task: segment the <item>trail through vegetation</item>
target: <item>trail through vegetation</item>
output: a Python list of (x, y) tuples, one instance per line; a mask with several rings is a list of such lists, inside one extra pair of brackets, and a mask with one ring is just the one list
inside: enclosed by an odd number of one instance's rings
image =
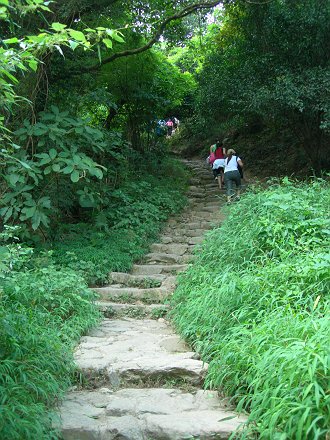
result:
[[(0, 436), (10, 440), (54, 438), (58, 435), (52, 428), (51, 409), (69, 386), (77, 381), (72, 351), (78, 340), (101, 319), (90, 286), (101, 288), (110, 282), (110, 271), (127, 272), (146, 255), (167, 219), (185, 207), (189, 173), (173, 156), (206, 158), (211, 144), (225, 139), (226, 148), (234, 148), (247, 166), (249, 176), (282, 178), (264, 192), (253, 188), (231, 212), (223, 228), (213, 232), (200, 252), (198, 263), (183, 276), (175, 296), (173, 318), (179, 330), (210, 365), (207, 385), (227, 392), (238, 407), (251, 412), (251, 423), (244, 433), (272, 439), (328, 439), (329, 410), (327, 332), (329, 264), (328, 190), (330, 122), (330, 3), (326, 0), (218, 0), (212, 1), (170, 0), (89, 1), (0, 0), (0, 419)], [(173, 135), (165, 128), (168, 120), (175, 121)], [(151, 288), (160, 281), (146, 280), (146, 287)]]

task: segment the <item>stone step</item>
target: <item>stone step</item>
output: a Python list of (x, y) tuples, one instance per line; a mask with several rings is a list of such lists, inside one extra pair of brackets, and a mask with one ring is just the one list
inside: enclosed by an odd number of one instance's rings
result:
[(167, 289), (162, 287), (154, 288), (121, 287), (105, 286), (106, 287), (94, 288), (93, 289), (99, 296), (100, 300), (110, 301), (117, 302), (132, 302), (139, 301), (147, 303), (161, 302), (165, 300), (171, 292)]
[(209, 228), (205, 230), (204, 229), (200, 229), (190, 230), (189, 232), (189, 236), (181, 234), (181, 235), (172, 236), (168, 235), (164, 235), (160, 236), (160, 239), (162, 243), (167, 244), (173, 243), (184, 244), (189, 244), (189, 242), (191, 238), (200, 237), (202, 238), (204, 234)]
[(133, 275), (129, 273), (115, 272), (111, 272), (109, 276), (109, 281), (110, 279), (111, 284), (119, 284), (131, 287), (149, 288), (154, 287), (159, 287), (166, 278), (166, 274), (143, 275)]
[(180, 244), (174, 244), (176, 243), (168, 244), (160, 243), (156, 243), (152, 245), (151, 245), (150, 249), (152, 253), (164, 253), (175, 254), (180, 256), (185, 254), (186, 253), (188, 249), (188, 245)]
[(194, 232), (198, 229), (202, 229), (204, 233), (204, 231), (210, 229), (210, 221), (205, 221), (205, 219), (201, 219), (203, 220), (196, 221), (192, 221), (186, 222), (181, 224), (175, 228), (171, 227), (168, 227), (164, 228), (163, 232), (165, 235), (169, 235), (177, 233), (179, 230), (180, 234), (189, 235)]
[(192, 237), (188, 240), (188, 244), (191, 246), (199, 245), (200, 244), (204, 241), (204, 237)]
[(215, 392), (199, 390), (193, 393), (170, 388), (166, 389), (152, 388), (147, 389), (129, 388), (113, 391), (105, 387), (91, 392), (85, 391), (71, 391), (60, 407), (61, 433), (62, 440), (113, 440), (117, 439), (136, 440), (181, 440), (194, 439), (204, 440), (227, 439), (246, 421), (246, 417), (237, 414), (218, 398)]
[(207, 367), (202, 361), (195, 359), (196, 355), (189, 348), (181, 338), (175, 334), (165, 320), (159, 320), (122, 318), (118, 320), (104, 319), (100, 326), (90, 332), (88, 336), (82, 337), (80, 343), (75, 352), (75, 360), (79, 369), (85, 378), (94, 385), (100, 382), (115, 386), (120, 386), (129, 383), (133, 383), (172, 379), (185, 381), (196, 386), (201, 383), (204, 377)]
[(137, 275), (141, 274), (147, 276), (157, 274), (173, 274), (181, 272), (187, 269), (188, 265), (186, 264), (143, 264), (137, 265), (139, 264), (134, 264), (132, 268), (132, 274), (136, 274)]
[[(205, 233), (221, 223), (220, 221), (213, 220), (208, 222), (206, 224), (200, 224), (195, 230), (191, 229), (188, 230), (184, 228), (184, 225), (182, 228), (178, 228), (172, 231), (165, 231), (166, 234), (172, 236), (172, 239), (176, 241), (179, 238), (183, 243), (188, 241), (190, 238), (198, 236), (203, 236)], [(201, 235), (200, 232), (201, 228), (203, 232)]]
[(169, 310), (170, 308), (168, 304), (128, 304), (108, 302), (97, 302), (96, 305), (106, 318), (110, 318), (129, 317), (137, 319), (147, 318), (156, 319), (163, 318)]
[(176, 264), (185, 264), (193, 261), (193, 255), (183, 255), (171, 254), (163, 252), (153, 252), (145, 255), (144, 257), (147, 262), (163, 263)]

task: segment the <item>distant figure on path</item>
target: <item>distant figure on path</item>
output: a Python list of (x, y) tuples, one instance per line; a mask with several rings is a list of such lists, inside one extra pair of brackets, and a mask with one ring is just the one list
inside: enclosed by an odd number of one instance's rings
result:
[(175, 117), (172, 118), (174, 131), (178, 130), (179, 129), (180, 121)]
[(223, 146), (220, 141), (217, 141), (216, 144), (211, 146), (210, 150), (211, 152), (211, 148), (214, 152), (214, 161), (212, 165), (213, 173), (214, 177), (218, 182), (220, 190), (221, 189), (224, 182), (224, 171), (226, 152), (225, 148)]
[(167, 129), (167, 135), (170, 136), (172, 135), (173, 127), (173, 121), (169, 118), (166, 123)]
[(241, 159), (237, 156), (234, 149), (229, 149), (227, 152), (227, 157), (225, 160), (224, 177), (224, 181), (226, 186), (227, 192), (227, 203), (230, 203), (232, 198), (235, 194), (235, 190), (233, 188), (233, 183), (235, 183), (237, 192), (236, 196), (239, 198), (241, 189), (241, 177), (240, 173), (238, 169), (238, 165), (243, 169), (243, 163)]

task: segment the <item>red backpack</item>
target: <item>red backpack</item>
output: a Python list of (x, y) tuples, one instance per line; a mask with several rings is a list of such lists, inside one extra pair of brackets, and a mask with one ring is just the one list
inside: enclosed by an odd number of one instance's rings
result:
[(213, 152), (211, 152), (209, 158), (209, 162), (212, 166), (215, 160), (216, 160), (215, 153)]

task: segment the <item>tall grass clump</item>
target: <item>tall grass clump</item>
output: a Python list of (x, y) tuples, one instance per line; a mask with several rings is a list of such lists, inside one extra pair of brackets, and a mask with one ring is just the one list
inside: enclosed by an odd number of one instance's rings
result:
[(328, 439), (330, 422), (330, 327), (329, 323), (330, 301), (330, 261), (329, 244), (330, 230), (329, 217), (330, 197), (329, 184), (321, 179), (308, 183), (295, 183), (285, 179), (281, 183), (272, 185), (267, 190), (251, 192), (245, 195), (239, 204), (231, 208), (227, 218), (223, 225), (209, 233), (200, 251), (197, 262), (183, 275), (173, 299), (173, 319), (176, 326), (201, 354), (203, 359), (210, 364), (205, 386), (218, 389), (231, 396), (238, 409), (249, 412), (249, 423), (240, 437), (245, 438), (256, 434), (260, 439), (283, 440)]
[[(34, 263), (31, 269), (31, 250), (16, 243), (11, 243), (7, 239), (0, 248), (1, 255), (0, 278), (0, 438), (8, 440), (31, 440), (38, 439), (45, 440), (58, 438), (52, 426), (52, 408), (70, 384), (75, 370), (73, 358), (73, 346), (80, 336), (97, 323), (100, 316), (93, 302), (94, 297), (83, 278), (69, 269), (59, 269), (51, 265), (47, 267), (39, 267)], [(2, 239), (5, 234), (0, 234)]]

